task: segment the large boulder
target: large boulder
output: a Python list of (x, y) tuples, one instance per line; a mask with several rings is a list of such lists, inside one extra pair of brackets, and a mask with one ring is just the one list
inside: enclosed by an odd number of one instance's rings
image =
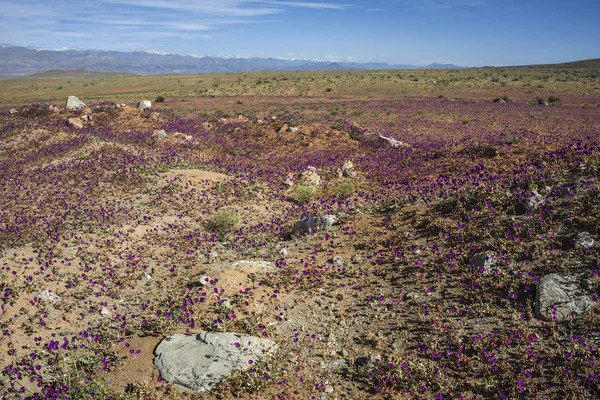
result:
[(86, 104), (84, 103), (79, 99), (75, 96), (68, 96), (67, 100), (66, 101), (65, 108), (69, 110), (83, 109), (87, 108)]
[(535, 313), (538, 318), (547, 321), (562, 321), (584, 313), (589, 310), (593, 304), (589, 297), (582, 293), (574, 282), (555, 273), (542, 276), (537, 284), (537, 289), (535, 303)]
[(137, 108), (141, 110), (142, 109), (150, 109), (152, 108), (152, 104), (151, 101), (147, 100), (143, 100), (139, 102)]
[(318, 217), (310, 217), (304, 220), (295, 223), (293, 229), (293, 235), (300, 236), (308, 234), (313, 233), (320, 230), (326, 230), (332, 227), (335, 222), (337, 222), (337, 218), (333, 215), (328, 214)]
[(274, 354), (277, 348), (276, 344), (271, 340), (229, 332), (225, 333), (214, 333), (202, 332), (198, 334), (177, 334), (166, 337), (160, 342), (155, 351), (154, 365), (159, 369), (162, 378), (169, 382), (179, 384), (199, 392), (209, 391), (215, 388), (221, 380), (235, 370), (246, 370), (263, 357)]

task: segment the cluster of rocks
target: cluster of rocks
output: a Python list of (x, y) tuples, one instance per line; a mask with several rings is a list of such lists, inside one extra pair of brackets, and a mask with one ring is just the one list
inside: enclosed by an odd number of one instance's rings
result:
[[(304, 183), (315, 186), (321, 185), (323, 181), (316, 167), (312, 166), (308, 166), (305, 170), (301, 172), (298, 176), (292, 172), (288, 173), (284, 181), (287, 186), (294, 186), (297, 180)], [(341, 167), (336, 170), (337, 175), (339, 178), (346, 177), (344, 178), (357, 179), (358, 174), (352, 162), (347, 160)]]

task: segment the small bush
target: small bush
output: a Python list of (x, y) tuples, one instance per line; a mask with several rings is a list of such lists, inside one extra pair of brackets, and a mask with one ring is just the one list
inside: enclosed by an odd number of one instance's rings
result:
[(557, 103), (561, 101), (560, 98), (553, 96), (549, 96), (548, 101), (550, 103)]
[(355, 185), (353, 182), (344, 180), (346, 181), (342, 181), (335, 187), (334, 192), (336, 195), (340, 195), (345, 196), (354, 194), (356, 190)]
[(158, 96), (155, 98), (155, 102), (157, 103), (161, 103), (165, 101), (165, 98), (162, 96)]
[(289, 197), (297, 203), (301, 204), (309, 201), (313, 201), (316, 196), (316, 187), (307, 183), (302, 183), (293, 187), (291, 193)]
[(240, 222), (239, 217), (234, 211), (228, 210), (221, 210), (212, 215), (210, 223), (210, 227), (212, 230), (220, 235), (224, 235), (236, 229)]

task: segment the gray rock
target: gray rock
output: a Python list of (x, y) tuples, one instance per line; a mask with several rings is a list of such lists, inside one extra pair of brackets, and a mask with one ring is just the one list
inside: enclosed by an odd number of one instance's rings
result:
[(354, 254), (351, 259), (352, 262), (356, 264), (356, 263), (360, 263), (364, 262), (364, 257), (358, 254)]
[(345, 265), (345, 262), (343, 258), (339, 256), (336, 256), (332, 258), (332, 262), (334, 266), (340, 267)]
[(312, 233), (321, 230), (325, 230), (330, 229), (337, 220), (336, 216), (329, 214), (318, 217), (310, 217), (302, 221), (299, 221), (294, 224), (293, 231), (293, 235), (300, 236)]
[(16, 114), (19, 112), (16, 109), (12, 108), (9, 109), (9, 114), (12, 115)]
[(65, 106), (66, 109), (71, 110), (82, 109), (87, 107), (85, 103), (84, 103), (79, 99), (75, 96), (68, 96)]
[(82, 120), (79, 118), (69, 118), (67, 122), (68, 125), (73, 127), (76, 128), (80, 129), (84, 127)]
[(276, 353), (277, 346), (273, 341), (266, 339), (234, 333), (211, 333), (203, 332), (195, 335), (176, 334), (166, 337), (160, 342), (155, 351), (154, 365), (159, 369), (162, 378), (169, 382), (179, 384), (199, 392), (209, 391), (215, 388), (221, 380), (235, 370), (248, 370), (255, 362), (268, 355)]
[(535, 209), (544, 204), (544, 197), (539, 193), (535, 190), (534, 190), (529, 194), (531, 195), (527, 198), (526, 203), (527, 208), (531, 211)]
[(327, 367), (332, 368), (348, 368), (348, 362), (347, 364), (346, 360), (335, 360), (327, 363)]
[(240, 267), (246, 267), (258, 269), (272, 270), (273, 268), (272, 263), (267, 261), (257, 261), (245, 260), (241, 260), (233, 263), (232, 266), (233, 268)]
[(587, 232), (582, 232), (578, 234), (575, 237), (574, 241), (575, 247), (583, 249), (588, 249), (592, 247), (594, 243), (594, 240), (591, 234)]
[(299, 132), (299, 128), (294, 127), (290, 127), (288, 130), (289, 133), (297, 133)]
[(301, 175), (301, 179), (305, 182), (316, 186), (320, 185), (322, 182), (322, 178), (318, 175), (316, 167), (308, 166), (305, 171), (303, 171)]
[(354, 179), (357, 177), (357, 173), (351, 161), (346, 161), (339, 170), (338, 174), (345, 177), (349, 178)]
[(139, 102), (137, 106), (138, 109), (150, 109), (152, 108), (152, 104), (151, 101), (147, 100), (143, 100)]
[(419, 294), (415, 292), (409, 292), (405, 295), (405, 299), (409, 300), (413, 300), (419, 298)]
[(167, 138), (168, 136), (165, 130), (156, 130), (158, 131), (154, 131), (153, 138), (156, 140), (163, 140)]
[(582, 314), (589, 310), (593, 303), (589, 298), (581, 292), (575, 283), (568, 279), (554, 273), (543, 276), (538, 282), (535, 303), (535, 313), (538, 318), (547, 321), (561, 321), (569, 319), (573, 316)]
[(44, 290), (36, 294), (36, 296), (40, 301), (49, 302), (62, 301), (61, 297), (57, 295), (53, 292), (49, 290)]
[(497, 261), (498, 257), (495, 253), (488, 251), (484, 252), (478, 253), (472, 256), (469, 262), (471, 266), (476, 268), (481, 271), (482, 270), (484, 274), (488, 274), (497, 267)]
[(494, 98), (494, 103), (504, 104), (507, 102), (504, 99), (500, 98), (496, 98), (495, 100)]
[(288, 248), (283, 248), (279, 250), (279, 255), (284, 256), (282, 257), (286, 257), (287, 256), (289, 252)]
[(383, 145), (387, 147), (394, 148), (406, 147), (410, 147), (411, 146), (403, 142), (397, 140), (393, 138), (382, 136), (384, 135), (379, 135), (378, 137), (380, 142)]

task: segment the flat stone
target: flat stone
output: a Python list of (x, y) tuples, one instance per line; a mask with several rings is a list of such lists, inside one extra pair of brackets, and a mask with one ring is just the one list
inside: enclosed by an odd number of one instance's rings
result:
[(16, 114), (19, 112), (16, 109), (12, 108), (9, 109), (9, 114), (12, 115)]
[(495, 253), (488, 251), (484, 252), (478, 253), (471, 257), (470, 261), (470, 265), (476, 268), (481, 271), (485, 274), (489, 274), (494, 269), (496, 269), (498, 256)]
[(160, 342), (155, 351), (154, 365), (159, 369), (162, 378), (169, 382), (179, 384), (199, 392), (209, 391), (215, 388), (221, 380), (235, 370), (249, 370), (260, 358), (276, 353), (277, 345), (271, 340), (229, 332), (225, 333), (213, 333), (203, 332), (198, 334), (177, 334), (166, 337)]
[(62, 300), (60, 296), (49, 290), (44, 290), (36, 294), (36, 296), (40, 301), (49, 302), (61, 301)]
[(379, 135), (378, 137), (380, 142), (383, 145), (390, 148), (410, 147), (411, 146), (403, 142), (397, 140), (393, 138), (382, 136), (384, 135)]
[(143, 100), (139, 102), (137, 108), (140, 109), (151, 109), (152, 107), (152, 105), (151, 101), (147, 100)]
[(535, 209), (544, 204), (544, 197), (539, 193), (535, 190), (532, 190), (530, 194), (526, 201), (526, 205), (529, 210), (531, 211)]
[(340, 267), (345, 265), (345, 262), (343, 258), (339, 256), (336, 256), (332, 258), (332, 264), (335, 266)]
[(69, 110), (83, 109), (87, 107), (85, 103), (84, 103), (79, 99), (75, 96), (68, 96), (67, 100), (66, 101), (65, 108)]
[(310, 217), (302, 221), (299, 221), (294, 224), (293, 230), (293, 234), (299, 236), (305, 235), (311, 233), (321, 230), (325, 230), (330, 229), (337, 220), (336, 216), (329, 214), (318, 217)]
[(335, 369), (342, 368), (346, 368), (348, 367), (348, 363), (344, 360), (335, 360), (328, 363), (327, 362), (327, 367), (332, 368), (337, 368)]
[(553, 273), (541, 277), (537, 284), (537, 289), (535, 303), (535, 313), (538, 318), (547, 321), (562, 321), (587, 312), (593, 304), (589, 297), (582, 293), (574, 282), (560, 275)]

